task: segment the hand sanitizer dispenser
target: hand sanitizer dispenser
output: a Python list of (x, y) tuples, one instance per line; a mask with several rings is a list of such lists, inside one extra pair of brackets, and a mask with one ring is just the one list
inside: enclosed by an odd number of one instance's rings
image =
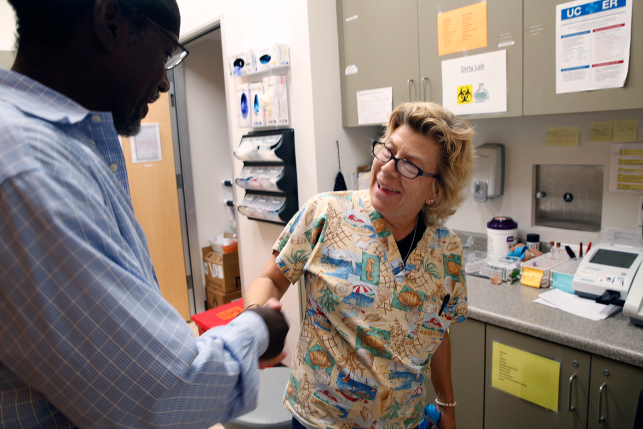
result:
[(476, 148), (477, 154), (476, 163), (472, 180), (472, 186), (471, 191), (476, 202), (484, 202), (491, 198), (495, 198), (503, 195), (504, 191), (504, 180), (505, 174), (504, 169), (505, 157), (504, 144), (487, 143)]

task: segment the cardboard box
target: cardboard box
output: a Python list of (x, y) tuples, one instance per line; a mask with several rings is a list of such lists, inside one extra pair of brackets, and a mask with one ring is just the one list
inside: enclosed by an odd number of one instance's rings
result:
[(202, 248), (204, 267), (204, 271), (206, 282), (206, 292), (209, 286), (223, 293), (241, 292), (239, 261), (237, 252), (223, 254), (217, 253), (212, 251), (210, 246)]
[(242, 297), (242, 294), (240, 290), (235, 292), (228, 293), (224, 293), (216, 289), (209, 285), (206, 285), (206, 306), (207, 310), (218, 307), (222, 305), (230, 303)]

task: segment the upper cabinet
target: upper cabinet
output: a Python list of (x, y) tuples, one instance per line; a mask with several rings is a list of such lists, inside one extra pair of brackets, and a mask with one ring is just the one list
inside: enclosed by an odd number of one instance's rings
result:
[(565, 0), (524, 0), (524, 81), (523, 85), (524, 115), (533, 115), (634, 109), (643, 108), (643, 3), (633, 0), (629, 71), (624, 87), (562, 94), (556, 94), (556, 5), (568, 2)]
[[(438, 56), (438, 47), (437, 15), (441, 12), (445, 12), (474, 4), (474, 0), (451, 0), (447, 2), (440, 0), (418, 0), (418, 6), (419, 48), (421, 97), (419, 101), (433, 101), (443, 105), (442, 76), (442, 61), (466, 56), (475, 55), (506, 49), (507, 78), (507, 112), (478, 115), (461, 115), (468, 119), (485, 118), (513, 117), (522, 115), (522, 77), (523, 41), (522, 23), (523, 9), (522, 0), (487, 0), (487, 46), (469, 51)], [(474, 82), (474, 90), (478, 88), (479, 82)], [(454, 92), (453, 96), (458, 95)]]
[[(406, 101), (433, 101), (443, 105), (442, 82), (442, 61), (504, 50), (506, 54), (507, 96), (507, 112), (461, 116), (467, 119), (510, 117), (565, 113), (634, 109), (643, 108), (643, 4), (633, 4), (629, 73), (623, 88), (556, 94), (556, 6), (568, 0), (487, 0), (487, 46), (439, 56), (438, 51), (438, 14), (480, 3), (475, 0), (395, 0), (337, 0), (343, 123), (345, 127), (358, 126), (357, 91), (392, 87), (393, 108)], [(479, 82), (475, 82), (474, 92)]]
[(392, 87), (393, 101), (394, 106), (407, 101), (416, 99), (419, 67), (418, 46), (417, 0), (337, 0), (340, 37), (340, 59), (343, 105), (343, 126), (358, 126), (357, 91)]

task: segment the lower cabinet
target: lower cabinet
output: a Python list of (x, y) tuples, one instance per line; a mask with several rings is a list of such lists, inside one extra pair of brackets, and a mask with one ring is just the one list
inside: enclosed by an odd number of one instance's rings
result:
[(589, 404), (588, 429), (629, 429), (634, 428), (634, 423), (640, 394), (643, 389), (643, 370), (639, 368), (594, 355), (592, 361)]
[[(643, 369), (516, 332), (470, 319), (450, 328), (452, 380), (456, 402), (456, 420), (458, 429), (540, 429), (544, 428), (597, 429), (633, 429), (640, 395), (643, 388)], [(492, 386), (493, 342), (498, 343), (559, 362), (560, 370), (557, 411), (553, 411), (517, 397)], [(436, 399), (429, 379), (426, 383), (427, 394), (426, 399), (427, 405)]]
[[(486, 334), (485, 407), (485, 428), (519, 428), (523, 429), (564, 428), (585, 429), (587, 425), (588, 407), (588, 394), (590, 382), (590, 369), (591, 355), (587, 353), (490, 325), (487, 325)], [(500, 343), (527, 352), (558, 361), (560, 365), (558, 411), (553, 411), (509, 394), (492, 386), (493, 342)]]

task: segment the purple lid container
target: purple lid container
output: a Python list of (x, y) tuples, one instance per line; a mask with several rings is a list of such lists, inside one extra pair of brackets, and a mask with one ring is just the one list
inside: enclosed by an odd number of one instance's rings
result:
[(495, 217), (487, 223), (487, 228), (497, 230), (506, 230), (517, 229), (518, 225), (512, 218), (508, 217)]

